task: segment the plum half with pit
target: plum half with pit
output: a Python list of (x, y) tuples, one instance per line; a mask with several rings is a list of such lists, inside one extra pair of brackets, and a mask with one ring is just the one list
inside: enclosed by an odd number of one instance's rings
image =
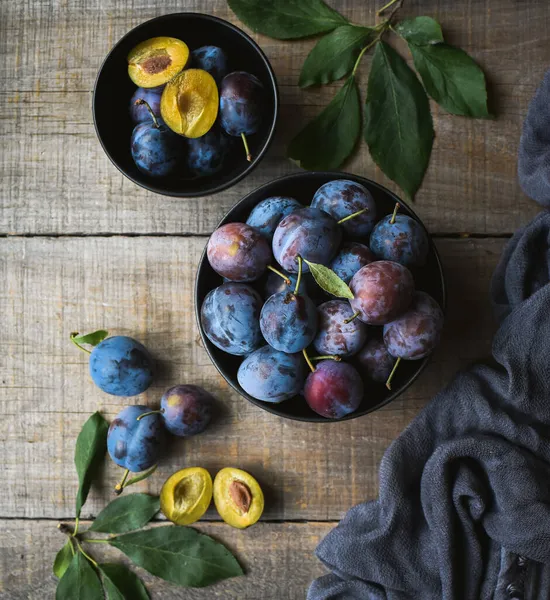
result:
[(278, 225), (282, 219), (296, 210), (303, 208), (302, 204), (292, 197), (278, 196), (273, 196), (262, 200), (251, 212), (246, 222), (249, 225), (255, 227), (271, 242), (275, 231)]
[(367, 326), (357, 318), (347, 322), (354, 314), (348, 301), (340, 300), (331, 300), (320, 305), (317, 309), (319, 318), (318, 323), (317, 334), (313, 342), (316, 351), (321, 355), (334, 355), (346, 357), (356, 354), (364, 344), (367, 338)]
[(228, 223), (217, 229), (210, 237), (207, 247), (207, 255), (209, 263), (217, 273), (231, 281), (240, 282), (248, 282), (256, 280), (263, 275), (272, 259), (272, 255), (268, 243), (258, 230), (243, 223)]
[(218, 348), (232, 355), (245, 356), (258, 348), (264, 343), (259, 322), (262, 299), (256, 291), (246, 284), (229, 282), (221, 285), (208, 293), (203, 302), (200, 315), (201, 324), (208, 339)]
[(304, 389), (304, 395), (307, 403), (314, 412), (326, 418), (339, 419), (357, 410), (364, 396), (364, 388), (362, 380), (356, 369), (348, 363), (331, 360), (323, 360), (317, 364), (315, 370), (308, 375)]
[(240, 385), (246, 393), (259, 400), (272, 403), (280, 403), (299, 394), (302, 390), (306, 375), (306, 367), (305, 362), (301, 354), (289, 354), (276, 350), (267, 344), (246, 357), (239, 367), (237, 377)]
[(425, 264), (429, 248), (429, 241), (426, 231), (419, 222), (407, 215), (399, 214), (394, 214), (386, 217), (377, 223), (371, 234), (370, 241), (370, 248), (379, 259), (394, 261), (409, 267), (419, 267)]
[[(320, 209), (307, 207), (295, 211), (283, 218), (275, 230), (272, 243), (273, 253), (278, 263), (288, 272), (295, 273), (299, 271), (298, 255), (311, 262), (327, 265), (335, 255), (340, 245), (342, 237), (342, 232), (337, 222), (329, 215)], [(309, 267), (304, 263), (303, 272), (309, 271)]]
[(353, 277), (350, 283), (350, 288), (354, 296), (350, 301), (351, 306), (361, 320), (370, 325), (383, 325), (391, 321), (406, 311), (412, 300), (414, 292), (414, 281), (411, 273), (405, 266), (391, 261), (375, 261), (361, 268)]
[(348, 284), (357, 271), (358, 271), (364, 266), (376, 260), (375, 256), (366, 245), (354, 242), (348, 242), (343, 244), (340, 250), (329, 266), (344, 282)]
[(145, 88), (153, 88), (167, 83), (186, 66), (189, 56), (189, 48), (183, 41), (172, 37), (160, 36), (143, 41), (132, 49), (128, 56), (128, 73), (130, 78), (137, 86)]

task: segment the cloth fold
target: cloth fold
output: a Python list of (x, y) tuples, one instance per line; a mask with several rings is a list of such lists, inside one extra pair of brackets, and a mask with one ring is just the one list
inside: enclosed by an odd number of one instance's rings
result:
[[(491, 295), (499, 327), (493, 341), (493, 364), (476, 365), (461, 373), (429, 403), (385, 453), (380, 466), (379, 499), (353, 507), (320, 544), (315, 553), (332, 573), (315, 580), (308, 591), (308, 600), (546, 600), (550, 599), (550, 284), (550, 213), (544, 211), (509, 241), (493, 277)], [(546, 76), (543, 85), (548, 124), (546, 130), (548, 159), (537, 164), (550, 166), (550, 75)], [(535, 128), (528, 116), (519, 159)], [(550, 182), (547, 196), (541, 192), (536, 199), (550, 204)], [(538, 111), (542, 102), (540, 89), (533, 102)]]

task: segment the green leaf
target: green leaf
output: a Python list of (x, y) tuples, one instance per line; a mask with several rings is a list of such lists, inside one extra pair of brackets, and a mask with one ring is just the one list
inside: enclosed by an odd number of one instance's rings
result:
[(289, 157), (297, 161), (302, 168), (312, 170), (332, 170), (338, 168), (351, 153), (359, 137), (361, 124), (361, 114), (358, 91), (354, 76), (352, 74), (327, 107), (298, 133), (290, 143), (287, 152)]
[(98, 515), (89, 530), (106, 533), (124, 533), (138, 529), (147, 524), (151, 519), (160, 509), (160, 504), (159, 497), (141, 493), (136, 493), (120, 497), (110, 502)]
[(376, 47), (369, 76), (365, 112), (365, 136), (372, 158), (387, 176), (398, 184), (407, 194), (412, 199), (420, 186), (429, 162), (433, 141), (434, 133), (428, 98), (424, 89), (413, 72), (399, 54), (392, 47), (381, 41)]
[(305, 87), (317, 84), (326, 84), (339, 79), (348, 74), (353, 68), (360, 51), (374, 31), (370, 28), (348, 25), (342, 25), (322, 38), (311, 51), (303, 64), (299, 82), (300, 87)]
[(241, 575), (243, 570), (228, 549), (208, 536), (201, 534), (189, 527), (171, 526), (163, 526), (127, 534), (109, 540), (110, 544), (123, 552), (136, 564), (158, 577), (185, 587), (203, 587), (224, 579)]
[(93, 477), (106, 451), (106, 442), (109, 425), (99, 412), (95, 412), (85, 423), (77, 439), (75, 453), (75, 464), (78, 475), (79, 483), (79, 487), (76, 499), (76, 517), (80, 517), (81, 509), (85, 502), (90, 489)]
[(278, 39), (296, 39), (330, 31), (341, 25), (348, 23), (346, 19), (336, 11), (320, 0), (227, 0), (230, 8), (242, 22), (254, 31)]
[(61, 579), (69, 566), (73, 558), (74, 552), (72, 545), (72, 543), (68, 540), (64, 546), (60, 549), (55, 558), (53, 566), (53, 573), (57, 578)]
[(487, 107), (487, 93), (484, 73), (471, 57), (462, 50), (444, 43), (418, 46), (413, 43), (409, 43), (415, 66), (421, 77), (428, 94), (447, 111), (452, 114), (478, 118), (486, 118), (490, 116)]
[(417, 45), (431, 44), (443, 42), (443, 36), (441, 27), (437, 21), (430, 17), (420, 16), (415, 18), (403, 21), (396, 25), (395, 30), (397, 33), (408, 41)]
[(152, 475), (158, 468), (158, 464), (157, 464), (145, 471), (127, 480), (125, 484), (124, 483), (124, 488), (126, 488), (137, 483), (146, 479)]
[(332, 295), (342, 298), (353, 299), (354, 297), (352, 292), (346, 283), (333, 271), (329, 268), (321, 264), (313, 263), (304, 259), (303, 259), (309, 267), (311, 273), (316, 282), (323, 290)]
[(71, 336), (72, 341), (81, 344), (88, 344), (94, 346), (98, 345), (102, 341), (108, 336), (108, 331), (104, 330), (99, 330), (82, 336), (77, 333), (72, 333)]
[(138, 576), (123, 565), (119, 564), (106, 563), (98, 565), (103, 577), (103, 582), (107, 596), (107, 600), (149, 600), (149, 595), (144, 585)]
[(56, 591), (56, 600), (103, 600), (104, 597), (101, 583), (96, 572), (87, 559), (78, 551), (73, 558), (65, 573), (59, 582)]

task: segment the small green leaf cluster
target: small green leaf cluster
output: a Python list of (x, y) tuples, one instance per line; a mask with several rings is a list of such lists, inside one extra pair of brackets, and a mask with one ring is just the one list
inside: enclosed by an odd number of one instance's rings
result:
[[(115, 499), (104, 508), (87, 530), (79, 531), (79, 519), (93, 480), (105, 455), (108, 424), (97, 411), (85, 423), (77, 439), (75, 453), (75, 462), (79, 483), (76, 501), (76, 517), (74, 528), (61, 523), (59, 529), (68, 535), (68, 540), (54, 558), (53, 572), (59, 579), (55, 600), (147, 600), (149, 596), (146, 588), (138, 576), (124, 565), (98, 562), (83, 547), (93, 544), (107, 544), (123, 552), (133, 563), (160, 578), (184, 587), (203, 587), (224, 579), (241, 575), (243, 571), (235, 558), (227, 548), (213, 539), (190, 528), (173, 525), (144, 528), (160, 509), (159, 497), (141, 493), (131, 494)], [(95, 533), (110, 534), (105, 538), (90, 537)], [(91, 340), (78, 340), (89, 344)]]
[[(476, 118), (489, 118), (485, 77), (482, 70), (466, 52), (445, 42), (440, 25), (432, 17), (422, 16), (396, 23), (395, 15), (404, 0), (392, 0), (378, 12), (378, 17), (392, 7), (388, 17), (369, 27), (354, 25), (321, 0), (228, 0), (228, 4), (238, 18), (254, 31), (278, 39), (289, 40), (324, 34), (308, 55), (303, 65), (299, 80), (300, 87), (327, 84), (347, 76), (346, 81), (325, 109), (303, 128), (289, 144), (287, 154), (305, 169), (328, 170), (340, 167), (353, 151), (360, 137), (362, 120), (361, 105), (357, 83), (357, 70), (364, 54), (374, 48), (364, 108), (364, 138), (374, 161), (386, 175), (400, 186), (409, 198), (413, 199), (421, 184), (429, 163), (434, 137), (434, 132), (428, 95), (450, 114)], [(422, 82), (400, 54), (384, 40), (392, 32), (407, 42), (417, 72)]]

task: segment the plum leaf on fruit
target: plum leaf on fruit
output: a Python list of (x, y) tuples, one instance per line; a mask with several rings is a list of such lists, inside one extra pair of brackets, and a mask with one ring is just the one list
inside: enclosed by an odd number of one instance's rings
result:
[(264, 498), (262, 490), (255, 478), (247, 472), (234, 468), (225, 468), (218, 472), (214, 480), (213, 493), (216, 508), (224, 521), (231, 526), (241, 529), (251, 526), (259, 520), (264, 508)]
[(128, 56), (128, 73), (131, 79), (138, 87), (153, 88), (167, 83), (185, 67), (189, 57), (189, 49), (183, 41), (170, 37), (155, 37), (140, 43), (131, 50)]
[(178, 525), (189, 525), (199, 520), (204, 514), (208, 508), (212, 499), (212, 478), (205, 468), (193, 467), (181, 470), (175, 473), (167, 479), (162, 488), (160, 496), (160, 507), (162, 512), (169, 520)]
[(323, 265), (311, 262), (304, 259), (309, 268), (310, 271), (317, 284), (325, 291), (330, 294), (337, 297), (351, 299), (354, 297), (352, 292), (348, 285), (333, 271), (329, 268)]
[(190, 138), (198, 138), (207, 133), (213, 126), (218, 114), (218, 89), (214, 78), (207, 72), (201, 69), (186, 69), (168, 82), (163, 92), (160, 105), (162, 118), (168, 127), (177, 134)]

